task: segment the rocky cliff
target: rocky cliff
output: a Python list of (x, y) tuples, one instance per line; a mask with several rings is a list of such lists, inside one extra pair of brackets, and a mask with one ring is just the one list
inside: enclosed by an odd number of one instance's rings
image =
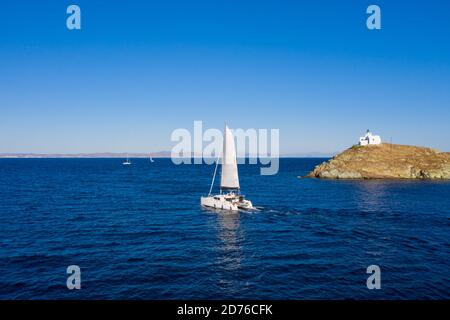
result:
[(392, 144), (383, 143), (379, 145), (359, 146), (354, 146), (337, 155), (328, 161), (317, 166), (313, 171), (308, 174), (308, 177), (339, 179), (450, 179), (450, 153), (442, 152), (430, 148)]

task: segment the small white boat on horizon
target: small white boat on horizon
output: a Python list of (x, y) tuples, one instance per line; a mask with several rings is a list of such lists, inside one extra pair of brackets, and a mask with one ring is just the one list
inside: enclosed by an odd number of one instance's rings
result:
[(125, 162), (123, 162), (123, 165), (131, 165), (131, 163), (129, 159), (128, 155), (127, 153), (127, 158)]
[(204, 206), (219, 209), (234, 211), (238, 211), (241, 209), (249, 210), (254, 208), (251, 201), (246, 200), (244, 196), (240, 194), (240, 187), (238, 175), (236, 152), (233, 134), (229, 128), (225, 126), (222, 157), (221, 172), (220, 194), (216, 195), (211, 195), (212, 190), (219, 162), (219, 158), (218, 157), (215, 169), (210, 189), (208, 196), (204, 197), (201, 197), (201, 205)]

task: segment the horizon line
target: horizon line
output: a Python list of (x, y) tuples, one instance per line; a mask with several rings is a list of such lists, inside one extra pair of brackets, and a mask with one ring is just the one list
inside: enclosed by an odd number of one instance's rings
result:
[[(138, 152), (96, 152), (88, 153), (84, 152), (78, 153), (36, 153), (32, 152), (14, 153), (0, 153), (0, 158), (5, 159), (14, 159), (21, 158), (19, 159), (36, 158), (122, 158), (127, 156), (130, 158), (171, 158), (171, 152), (167, 151), (161, 151), (157, 152), (152, 152), (148, 153)], [(277, 157), (284, 158), (312, 158), (316, 157), (321, 158), (321, 157), (325, 158), (332, 157), (339, 152), (298, 152), (292, 153), (282, 153)], [(262, 158), (258, 155), (252, 155), (246, 154), (243, 158)], [(191, 156), (185, 158), (202, 158), (202, 156), (198, 154), (191, 154)], [(272, 158), (269, 154), (266, 158)], [(208, 158), (216, 158), (214, 157), (205, 157)]]

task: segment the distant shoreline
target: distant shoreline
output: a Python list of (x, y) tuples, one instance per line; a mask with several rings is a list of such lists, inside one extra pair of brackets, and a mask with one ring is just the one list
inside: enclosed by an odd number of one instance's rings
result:
[(157, 153), (89, 153), (67, 154), (60, 154), (56, 153), (50, 154), (24, 153), (0, 153), (0, 158), (5, 159), (27, 159), (50, 158), (54, 159), (59, 158), (72, 158), (70, 159), (79, 158), (126, 158), (127, 156), (131, 158), (150, 158), (148, 157), (157, 158), (170, 158), (170, 153), (162, 152)]
[[(157, 152), (155, 153), (147, 153), (149, 154), (141, 153), (91, 153), (69, 154), (47, 154), (25, 153), (0, 153), (0, 159), (102, 159), (109, 158), (113, 159), (120, 158), (126, 158), (127, 156), (130, 158), (171, 158), (171, 152)], [(289, 154), (280, 155), (280, 158), (329, 158), (333, 157), (336, 153), (330, 153), (313, 152), (309, 153)], [(191, 158), (198, 158), (198, 155), (192, 155)], [(255, 157), (248, 157), (251, 158), (257, 158)]]

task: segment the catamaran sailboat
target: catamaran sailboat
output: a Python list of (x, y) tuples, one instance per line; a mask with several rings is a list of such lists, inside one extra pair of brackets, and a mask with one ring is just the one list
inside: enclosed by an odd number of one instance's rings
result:
[(123, 162), (123, 165), (131, 165), (131, 161), (130, 163), (128, 155), (127, 153), (127, 158), (125, 162)]
[(240, 194), (240, 188), (238, 174), (236, 152), (233, 135), (228, 126), (225, 126), (222, 157), (221, 172), (220, 194), (216, 195), (210, 195), (213, 187), (219, 161), (217, 161), (209, 193), (207, 197), (201, 197), (201, 205), (208, 207), (233, 211), (237, 211), (240, 209), (253, 209), (251, 201), (245, 199), (243, 195)]

